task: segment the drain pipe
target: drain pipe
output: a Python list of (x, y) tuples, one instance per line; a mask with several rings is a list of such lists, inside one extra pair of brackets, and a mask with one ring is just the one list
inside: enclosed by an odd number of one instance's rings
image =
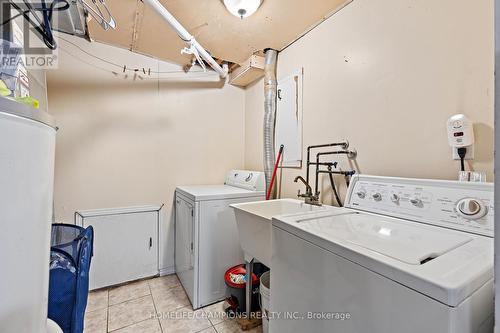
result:
[(270, 186), (275, 158), (274, 140), (275, 126), (275, 119), (277, 103), (277, 80), (276, 76), (277, 66), (277, 59), (278, 51), (271, 49), (265, 49), (265, 65), (264, 70), (265, 74), (264, 85), (265, 98), (264, 107), (265, 111), (264, 118), (264, 168), (266, 183), (266, 192), (268, 191)]
[(164, 20), (174, 29), (181, 39), (190, 45), (191, 49), (191, 52), (197, 52), (194, 54), (196, 57), (196, 53), (205, 61), (220, 75), (221, 79), (226, 78), (228, 74), (228, 70), (227, 66), (221, 67), (215, 60), (196, 40), (177, 20), (158, 0), (143, 0), (143, 2), (147, 4)]

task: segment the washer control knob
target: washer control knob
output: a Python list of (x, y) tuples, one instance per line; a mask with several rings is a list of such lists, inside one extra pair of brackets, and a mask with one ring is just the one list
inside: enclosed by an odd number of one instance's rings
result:
[(381, 201), (382, 199), (382, 195), (379, 193), (374, 193), (372, 196), (375, 201)]
[(421, 207), (423, 204), (422, 200), (416, 197), (411, 197), (413, 198), (409, 198), (411, 199), (409, 200), (411, 204), (417, 207)]
[(361, 199), (364, 199), (366, 196), (366, 191), (362, 190), (361, 190), (357, 192), (356, 191), (357, 196)]
[(400, 199), (399, 195), (394, 193), (391, 196), (391, 201), (395, 203), (399, 203)]
[(470, 220), (475, 220), (483, 217), (487, 214), (487, 209), (486, 205), (479, 200), (471, 198), (465, 198), (458, 201), (456, 209), (458, 214), (463, 217)]

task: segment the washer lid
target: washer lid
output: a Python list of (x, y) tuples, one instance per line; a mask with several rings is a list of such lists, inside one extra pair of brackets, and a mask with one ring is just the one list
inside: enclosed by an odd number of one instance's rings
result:
[(493, 265), (494, 247), (492, 238), (419, 223), (370, 213), (360, 213), (352, 209), (342, 208), (335, 212), (327, 211), (311, 213), (298, 216), (282, 216), (273, 218), (273, 228), (279, 228), (363, 267), (451, 307), (456, 307), (473, 293), (493, 278)]
[(258, 191), (253, 191), (232, 186), (226, 185), (192, 185), (188, 186), (179, 186), (175, 189), (178, 192), (194, 201), (214, 200), (227, 199), (237, 198), (256, 197), (255, 201), (258, 201), (260, 197), (264, 196), (264, 192)]
[(297, 221), (304, 224), (302, 229), (318, 234), (327, 239), (339, 239), (411, 265), (420, 265), (436, 258), (474, 239), (464, 234), (458, 234), (436, 229), (423, 229), (412, 223), (403, 224), (383, 219), (376, 219), (366, 214), (355, 214), (350, 214), (327, 217), (320, 220), (314, 220), (304, 223), (307, 219)]

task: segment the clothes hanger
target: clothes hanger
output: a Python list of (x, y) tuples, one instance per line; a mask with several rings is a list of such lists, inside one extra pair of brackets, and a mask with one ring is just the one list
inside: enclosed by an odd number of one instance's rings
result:
[[(105, 0), (92, 0), (93, 5), (89, 4), (86, 0), (79, 0), (91, 17), (95, 19), (99, 23), (103, 29), (107, 31), (111, 27), (114, 31), (117, 26), (114, 18), (109, 8), (105, 2)], [(105, 15), (101, 9), (101, 7), (105, 10)], [(110, 19), (106, 20), (105, 16)]]

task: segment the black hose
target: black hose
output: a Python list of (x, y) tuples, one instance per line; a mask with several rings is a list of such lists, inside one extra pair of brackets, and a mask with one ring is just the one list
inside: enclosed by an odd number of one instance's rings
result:
[(329, 173), (329, 177), (333, 192), (336, 200), (339, 206), (339, 207), (343, 207), (343, 204), (342, 204), (338, 193), (335, 185), (332, 173)]
[[(21, 12), (17, 14), (2, 22), (0, 25), (4, 25), (17, 18), (26, 14), (30, 14), (31, 10), (35, 11), (44, 12), (48, 12), (50, 22), (52, 20), (52, 16), (54, 11), (63, 11), (69, 9), (70, 5), (69, 6), (68, 0), (52, 0), (54, 1), (50, 4), (50, 8), (46, 8), (46, 6), (39, 7), (34, 7), (30, 6), (28, 10), (23, 10), (18, 6), (11, 3), (12, 6), (19, 11)], [(60, 7), (59, 4), (63, 4)]]
[(43, 31), (44, 29), (44, 41), (47, 46), (51, 49), (55, 49), (57, 46), (54, 39), (52, 32), (51, 23), (49, 19), (52, 15), (48, 13), (48, 9), (46, 5), (45, 0), (42, 0), (42, 13), (44, 24)]
[[(57, 48), (57, 46), (52, 33), (52, 15), (54, 11), (63, 11), (69, 9), (70, 6), (67, 0), (53, 0), (48, 8), (45, 0), (42, 0), (41, 4), (41, 8), (33, 7), (28, 1), (24, 0), (24, 4), (29, 9), (24, 10), (14, 3), (10, 3), (20, 13), (1, 23), (1, 25), (4, 25), (16, 18), (22, 16), (33, 26), (34, 30), (38, 33), (40, 38), (43, 40), (47, 47), (53, 50)], [(43, 22), (41, 22), (35, 12), (37, 11), (42, 12)], [(38, 22), (34, 22), (29, 15), (31, 13)]]

